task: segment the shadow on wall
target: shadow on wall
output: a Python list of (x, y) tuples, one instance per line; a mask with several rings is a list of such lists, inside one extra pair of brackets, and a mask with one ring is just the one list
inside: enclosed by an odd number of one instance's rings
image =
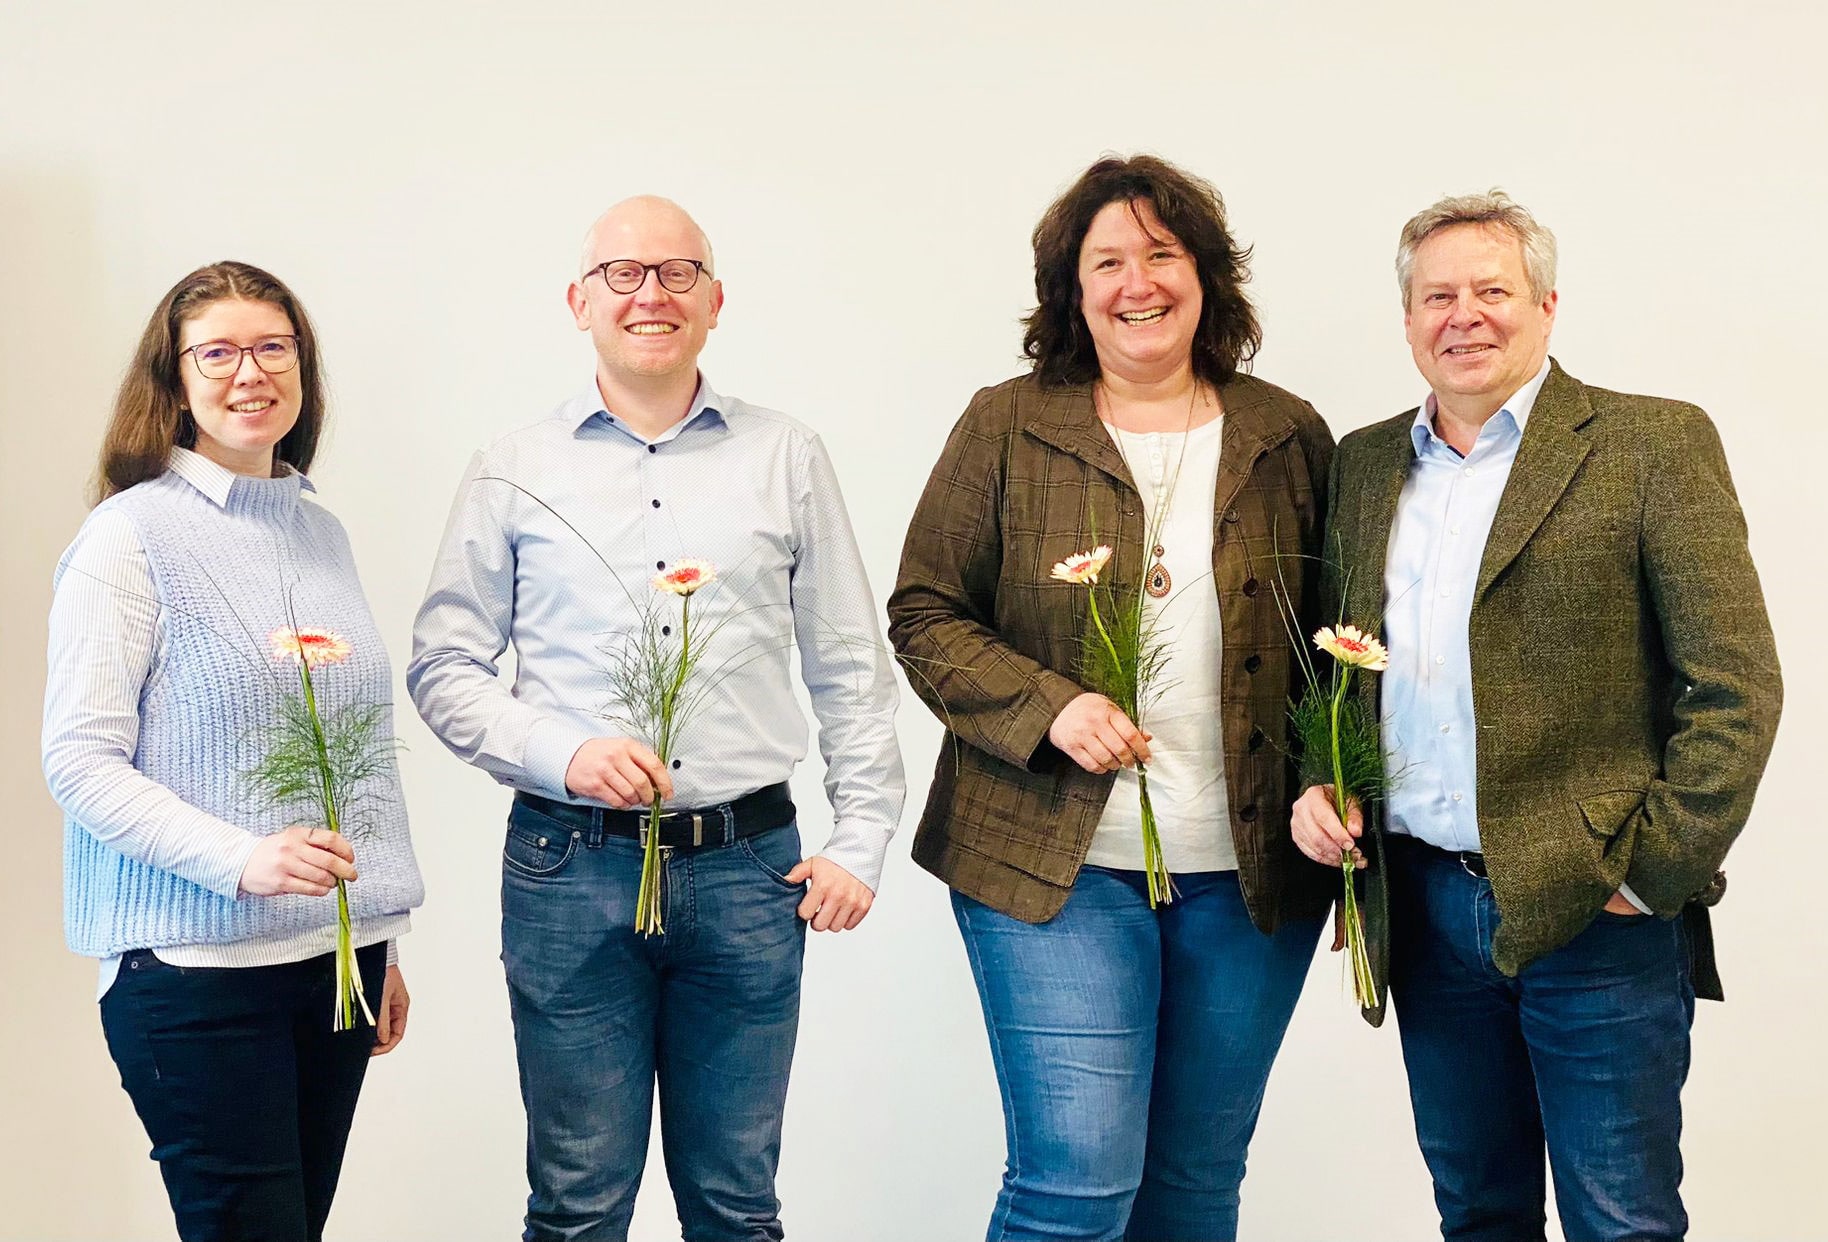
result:
[(8, 1206), (0, 1236), (55, 1238), (161, 1236), (170, 1229), (164, 1194), (142, 1130), (108, 1057), (94, 1005), (95, 965), (66, 951), (61, 926), (62, 817), (45, 789), (38, 757), (46, 621), (53, 567), (87, 512), (89, 482), (118, 376), (150, 306), (114, 313), (105, 301), (106, 272), (94, 179), (78, 168), (47, 165), (0, 169), (0, 414), (7, 432), (0, 458), (0, 625), (13, 673), (0, 703), (0, 788), (5, 788), (7, 894), (0, 904), (0, 944), (5, 945), (6, 1020), (1, 1021), (0, 1202)]

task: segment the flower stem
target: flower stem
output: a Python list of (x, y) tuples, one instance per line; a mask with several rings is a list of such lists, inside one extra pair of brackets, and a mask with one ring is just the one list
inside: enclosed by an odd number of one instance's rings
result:
[[(1362, 1008), (1372, 1008), (1376, 1002), (1376, 983), (1369, 961), (1365, 934), (1356, 899), (1356, 868), (1351, 852), (1342, 852), (1341, 861), (1343, 887), (1342, 908), (1349, 968), (1352, 974), (1355, 999)], [(1330, 707), (1331, 754), (1334, 778), (1333, 787), (1336, 810), (1342, 826), (1346, 823), (1349, 807), (1350, 793), (1345, 784), (1341, 751), (1340, 715), (1351, 674), (1336, 671), (1334, 692)]]
[[(374, 1025), (355, 957), (352, 926), (346, 882), (339, 878), (336, 885), (338, 912), (335, 954), (335, 995), (333, 1001), (333, 1031), (345, 1031), (354, 1029), (357, 1009)], [(317, 705), (309, 661), (300, 654), (299, 665), (303, 696), (311, 727), (319, 787), (319, 800), (326, 828), (340, 835), (340, 820), (333, 773), (325, 732)]]

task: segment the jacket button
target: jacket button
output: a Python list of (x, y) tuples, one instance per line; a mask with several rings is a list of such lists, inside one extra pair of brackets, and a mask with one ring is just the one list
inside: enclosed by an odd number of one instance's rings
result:
[(1250, 823), (1255, 821), (1257, 817), (1257, 808), (1253, 803), (1240, 809), (1238, 813), (1240, 818), (1243, 822)]
[(1223, 516), (1223, 521), (1227, 523), (1237, 523), (1239, 519), (1238, 511), (1234, 508), (1229, 508)]
[(1266, 740), (1266, 736), (1260, 728), (1253, 727), (1247, 741), (1248, 749), (1253, 752), (1260, 750)]
[(1248, 597), (1254, 597), (1258, 590), (1258, 581), (1253, 577), (1246, 580), (1242, 588), (1243, 594)]
[(1256, 654), (1252, 654), (1244, 659), (1243, 666), (1246, 672), (1255, 674), (1260, 668), (1262, 663), (1261, 657)]

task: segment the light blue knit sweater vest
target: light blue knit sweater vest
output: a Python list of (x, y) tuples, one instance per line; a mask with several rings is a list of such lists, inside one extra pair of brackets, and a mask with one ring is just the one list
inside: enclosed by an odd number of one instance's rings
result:
[[(276, 718), (280, 697), (297, 689), (297, 670), (272, 658), (267, 635), (287, 622), (287, 599), (299, 627), (335, 630), (354, 648), (346, 662), (314, 671), (320, 710), (355, 701), (392, 702), (390, 661), (363, 597), (344, 530), (328, 510), (301, 498), (302, 478), (236, 479), (223, 509), (173, 471), (103, 501), (129, 518), (141, 538), (159, 599), (159, 651), (141, 697), (136, 769), (191, 804), (257, 834), (271, 834), (294, 822), (317, 824), (322, 817), (312, 804), (271, 807), (249, 788), (244, 774), (260, 759), (263, 729)], [(336, 899), (293, 895), (231, 899), (120, 854), (65, 817), (65, 917), (68, 945), (78, 953), (102, 958), (132, 949), (284, 936), (335, 922)], [(411, 848), (396, 766), (390, 759), (382, 773), (357, 788), (348, 808), (360, 879), (348, 887), (353, 918), (406, 912), (422, 901), (423, 885)], [(392, 737), (391, 706), (381, 728)]]

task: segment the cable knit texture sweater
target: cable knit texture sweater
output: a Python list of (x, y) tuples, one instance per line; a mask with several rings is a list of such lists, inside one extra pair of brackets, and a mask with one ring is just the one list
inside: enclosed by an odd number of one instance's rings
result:
[[(250, 787), (245, 776), (261, 757), (264, 731), (277, 718), (282, 697), (298, 693), (297, 668), (274, 658), (267, 637), (292, 617), (300, 627), (334, 630), (353, 647), (348, 660), (313, 673), (321, 712), (352, 702), (391, 702), (390, 663), (360, 588), (346, 535), (332, 514), (301, 497), (303, 476), (237, 479), (221, 507), (173, 470), (102, 502), (130, 520), (141, 538), (159, 601), (157, 654), (141, 695), (135, 768), (203, 813), (258, 836), (322, 819), (314, 805), (271, 806)], [(80, 822), (80, 798), (59, 798), (65, 809), (65, 914), (67, 942), (77, 952), (101, 958), (135, 948), (224, 943), (304, 932), (335, 921), (335, 899), (292, 895), (236, 898), (128, 856), (157, 856), (157, 842), (103, 843)], [(407, 912), (422, 901), (423, 885), (411, 848), (396, 766), (390, 758), (380, 773), (356, 787), (344, 811), (361, 879), (348, 888), (354, 919)], [(391, 706), (381, 724), (384, 738), (393, 736)]]

